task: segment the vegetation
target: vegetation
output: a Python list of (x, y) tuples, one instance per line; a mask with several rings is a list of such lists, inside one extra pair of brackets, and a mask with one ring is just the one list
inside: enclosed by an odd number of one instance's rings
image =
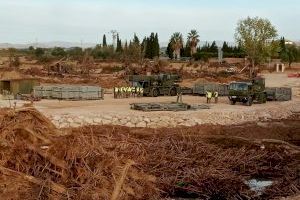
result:
[(187, 46), (186, 48), (190, 47), (190, 55), (194, 55), (197, 51), (197, 46), (200, 41), (199, 38), (201, 36), (199, 36), (197, 31), (195, 30), (191, 30), (189, 34), (188, 35), (187, 39), (188, 41)]
[(288, 63), (288, 65), (290, 68), (292, 63), (300, 60), (300, 50), (296, 45), (292, 44), (286, 44), (284, 36), (280, 41), (280, 48), (281, 50), (279, 54), (281, 59), (283, 63), (284, 62)]
[(183, 38), (181, 33), (177, 32), (175, 32), (171, 37), (170, 42), (170, 46), (173, 53), (173, 58), (178, 59), (179, 59), (181, 54), (180, 53), (181, 48), (182, 50), (183, 44)]
[[(107, 44), (107, 39), (105, 34), (103, 35), (102, 44), (98, 44), (92, 48), (83, 49), (79, 47), (65, 48), (58, 47), (50, 48), (35, 48), (31, 46), (27, 49), (12, 49), (6, 50), (6, 55), (10, 55), (10, 65), (19, 66), (19, 56), (26, 55), (36, 59), (40, 62), (47, 62), (65, 57), (75, 60), (82, 61), (86, 55), (91, 56), (95, 59), (114, 59), (119, 61), (140, 63), (144, 59), (157, 59), (160, 55), (160, 47), (157, 33), (152, 32), (149, 36), (140, 40), (135, 33), (130, 41), (122, 41), (118, 33), (116, 36), (116, 48), (111, 44)], [(246, 57), (251, 61), (252, 71), (256, 65), (260, 64), (267, 60), (274, 58), (279, 58), (290, 66), (292, 63), (300, 60), (300, 50), (296, 45), (286, 43), (284, 37), (276, 41), (277, 32), (275, 28), (269, 20), (256, 17), (252, 18), (249, 17), (238, 22), (236, 29), (235, 38), (238, 46), (231, 46), (225, 41), (222, 46), (223, 57), (242, 58)], [(196, 60), (208, 61), (209, 59), (218, 57), (218, 50), (219, 48), (215, 40), (211, 43), (206, 42), (203, 46), (199, 46), (200, 38), (199, 33), (194, 28), (186, 35), (187, 41), (184, 43), (183, 36), (179, 31), (172, 34), (165, 52), (170, 59), (185, 59), (192, 58)]]
[(104, 33), (103, 38), (103, 39), (102, 43), (103, 47), (107, 47), (106, 35)]
[(263, 19), (258, 17), (252, 18), (249, 17), (240, 21), (239, 20), (236, 30), (235, 36), (236, 42), (240, 45), (247, 55), (251, 62), (252, 67), (250, 70), (250, 74), (252, 74), (256, 64), (259, 64), (264, 61), (271, 56), (272, 52), (275, 47), (272, 45), (276, 44), (273, 42), (277, 36), (277, 31), (275, 27), (271, 23), (268, 19)]

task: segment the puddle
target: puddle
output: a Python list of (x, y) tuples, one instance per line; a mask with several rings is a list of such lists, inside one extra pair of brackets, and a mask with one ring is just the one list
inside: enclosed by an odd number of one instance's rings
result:
[(261, 195), (263, 191), (266, 187), (270, 186), (274, 183), (273, 182), (272, 180), (264, 179), (251, 179), (245, 182), (245, 184), (247, 184), (250, 188), (251, 190), (256, 192), (258, 194), (256, 195)]

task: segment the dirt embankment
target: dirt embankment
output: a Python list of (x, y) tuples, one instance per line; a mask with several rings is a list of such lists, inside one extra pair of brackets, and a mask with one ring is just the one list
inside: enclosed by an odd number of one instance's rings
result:
[[(255, 124), (247, 124), (235, 126), (205, 125), (187, 128), (165, 128), (161, 129), (139, 128), (130, 128), (118, 126), (90, 126), (74, 129), (56, 129), (48, 119), (32, 108), (23, 108), (16, 110), (7, 109), (0, 112), (0, 149), (1, 153), (0, 164), (0, 191), (2, 199), (140, 199), (158, 199), (168, 197), (198, 197), (202, 199), (269, 199), (294, 195), (299, 195), (299, 164), (300, 151), (299, 147), (300, 123), (300, 116), (280, 121), (271, 121), (259, 126)], [(259, 194), (250, 189), (246, 181), (252, 178), (261, 178), (273, 180), (273, 185), (268, 187)]]

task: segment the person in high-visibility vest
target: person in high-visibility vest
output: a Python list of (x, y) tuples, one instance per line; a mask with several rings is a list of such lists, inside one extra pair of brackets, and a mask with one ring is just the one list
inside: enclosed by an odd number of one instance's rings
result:
[(212, 95), (212, 92), (210, 91), (206, 91), (206, 96), (208, 105), (211, 101)]
[(123, 98), (124, 88), (125, 87), (120, 87), (120, 98)]
[(115, 87), (114, 90), (114, 98), (118, 98), (118, 95), (119, 91), (118, 87)]
[(218, 92), (216, 91), (215, 90), (214, 95), (215, 103), (218, 103)]
[(132, 90), (131, 92), (131, 87), (127, 87), (127, 97), (131, 97), (131, 94)]
[(140, 96), (143, 97), (143, 88), (140, 88)]
[(133, 97), (135, 97), (136, 89), (135, 87), (131, 87), (131, 92)]

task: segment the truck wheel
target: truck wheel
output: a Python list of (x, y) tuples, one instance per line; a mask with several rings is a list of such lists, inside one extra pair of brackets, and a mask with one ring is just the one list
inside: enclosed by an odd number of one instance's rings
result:
[(230, 104), (233, 105), (237, 104), (236, 103), (236, 101), (234, 100), (230, 100)]
[(266, 103), (267, 101), (267, 94), (265, 94), (267, 93), (263, 94), (263, 103)]
[(175, 88), (172, 88), (169, 93), (170, 96), (176, 96), (177, 92)]
[(246, 103), (247, 106), (252, 106), (253, 101), (251, 97), (249, 97), (247, 102)]
[(159, 96), (159, 91), (157, 89), (153, 89), (152, 92), (152, 97), (156, 97)]

